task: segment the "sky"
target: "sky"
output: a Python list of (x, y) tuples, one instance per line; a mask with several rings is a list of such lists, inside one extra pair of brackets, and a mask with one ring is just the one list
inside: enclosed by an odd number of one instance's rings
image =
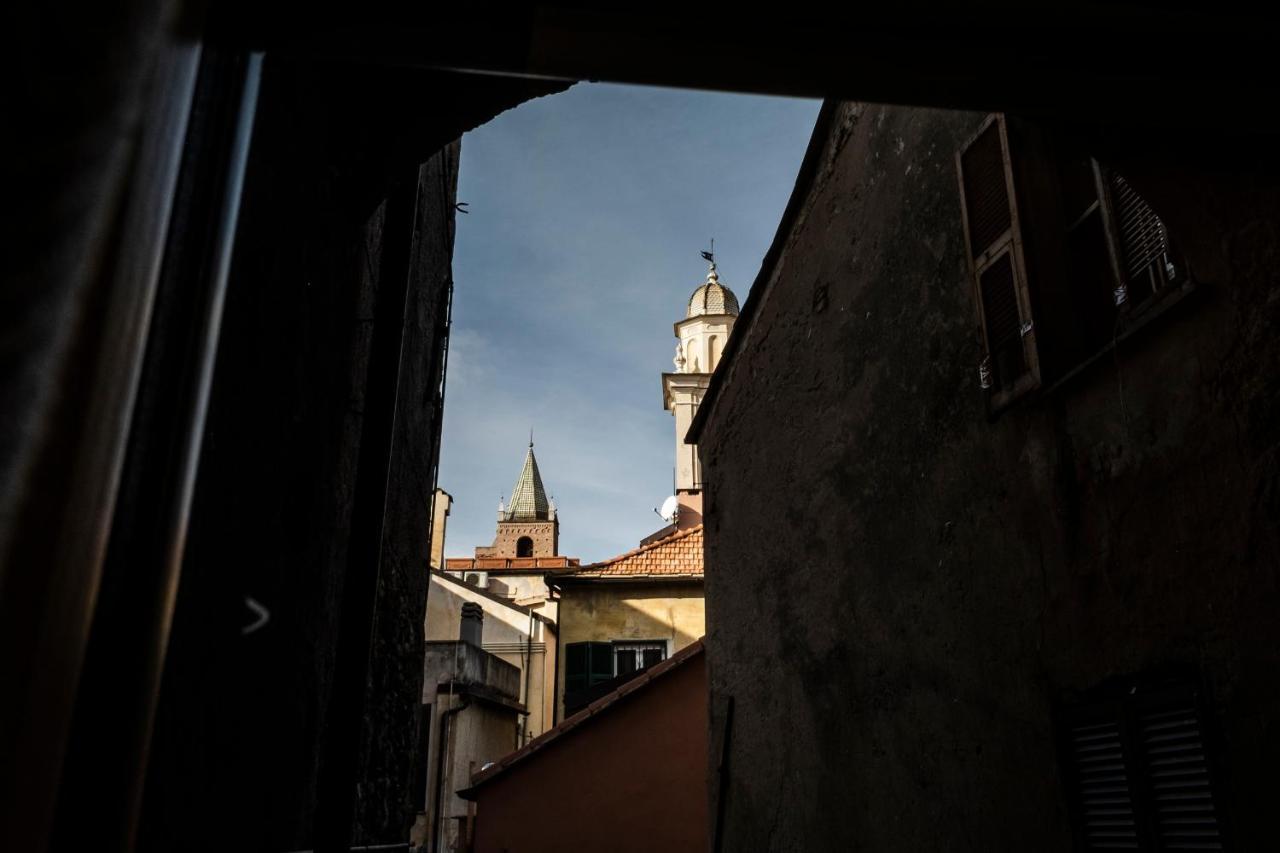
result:
[(453, 268), (455, 284), (439, 483), (454, 499), (444, 544), (447, 556), (468, 556), (494, 538), (499, 497), (509, 498), (523, 462), (532, 429), (539, 469), (560, 515), (560, 553), (592, 563), (625, 552), (664, 524), (654, 511), (671, 492), (675, 442), (674, 418), (662, 407), (661, 372), (673, 370), (674, 323), (683, 318), (688, 297), (706, 278), (707, 264), (699, 255), (714, 237), (719, 278), (744, 302), (786, 204), (819, 108), (818, 101), (598, 84), (581, 84), (510, 110), (462, 138), (458, 197), (468, 212), (458, 218)]

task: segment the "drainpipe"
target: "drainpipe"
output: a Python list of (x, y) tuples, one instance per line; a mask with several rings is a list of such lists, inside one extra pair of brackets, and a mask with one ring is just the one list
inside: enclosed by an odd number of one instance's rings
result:
[(532, 636), (535, 622), (532, 608), (529, 610), (529, 626), (526, 639), (524, 699), (524, 705), (526, 712), (524, 731), (517, 746), (522, 746), (528, 742), (528, 716), (530, 693), (532, 649)]
[[(451, 718), (469, 706), (471, 697), (464, 693), (458, 706), (451, 708), (442, 713), (439, 727), (436, 777), (435, 808), (432, 823), (432, 850), (436, 853), (441, 853), (441, 833), (444, 796), (445, 757), (448, 751), (448, 741), (449, 723)], [(449, 688), (452, 695), (452, 683)]]

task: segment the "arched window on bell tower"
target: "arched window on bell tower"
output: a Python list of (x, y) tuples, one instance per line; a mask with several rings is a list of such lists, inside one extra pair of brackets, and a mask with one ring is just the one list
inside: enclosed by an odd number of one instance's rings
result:
[(516, 555), (518, 558), (533, 557), (533, 540), (527, 536), (522, 536), (517, 540), (516, 547)]

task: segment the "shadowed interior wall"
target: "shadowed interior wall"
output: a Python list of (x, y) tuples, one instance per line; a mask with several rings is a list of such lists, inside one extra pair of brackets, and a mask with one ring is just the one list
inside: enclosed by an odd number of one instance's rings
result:
[[(431, 502), (438, 450), (443, 346), (447, 329), (459, 134), (547, 88), (521, 83), (315, 63), (280, 54), (266, 61), (184, 566), (148, 774), (141, 850), (298, 850), (331, 843), (343, 833), (319, 828), (334, 810), (323, 789), (328, 757), (354, 750), (355, 778), (334, 777), (334, 790), (353, 799), (352, 844), (405, 841), (417, 806), (409, 801), (418, 728)], [(374, 596), (372, 632), (366, 636), (368, 666), (359, 741), (347, 747), (335, 738), (334, 707), (357, 697), (334, 682), (345, 610), (362, 596)], [(386, 495), (372, 495), (380, 551), (355, 555), (350, 551), (365, 441), (386, 441), (389, 455), (367, 461), (386, 468)], [(376, 380), (396, 383), (390, 438), (367, 434), (369, 389)], [(375, 326), (387, 312), (403, 322), (398, 362), (374, 366)], [(380, 304), (381, 294), (398, 292), (391, 275), (409, 276), (404, 306)], [(352, 585), (353, 567), (366, 571), (377, 565), (376, 587)], [(251, 633), (241, 633), (257, 620), (249, 599), (267, 610), (270, 620)]]
[(980, 114), (840, 104), (819, 152), (812, 187), (788, 230), (772, 277), (752, 291), (754, 316), (737, 324), (738, 348), (699, 439), (707, 478), (707, 638), (713, 709), (731, 699), (719, 850), (1071, 850), (1073, 845), (1050, 717), (1056, 698), (1113, 677), (1179, 665), (1198, 672), (1209, 695), (1207, 735), (1225, 759), (1219, 794), (1239, 849), (1264, 848), (1273, 841), (1266, 792), (1277, 760), (1276, 720), (1280, 717), (1277, 558), (1280, 344), (1273, 332), (1280, 307), (1280, 214), (1274, 171), (1235, 162), (1232, 176), (1202, 153), (1142, 160), (1142, 138), (1107, 135), (1117, 162), (1135, 164), (1144, 191), (1185, 248), (1199, 290), (1104, 359), (1059, 387), (988, 421), (977, 379), (982, 352), (964, 249), (954, 152), (984, 118)]

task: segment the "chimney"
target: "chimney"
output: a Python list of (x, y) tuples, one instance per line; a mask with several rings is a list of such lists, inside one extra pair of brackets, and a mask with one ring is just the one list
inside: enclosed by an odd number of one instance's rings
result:
[(459, 640), (471, 644), (478, 648), (482, 648), (482, 634), (483, 610), (479, 604), (472, 602), (467, 602), (462, 605), (460, 631)]

